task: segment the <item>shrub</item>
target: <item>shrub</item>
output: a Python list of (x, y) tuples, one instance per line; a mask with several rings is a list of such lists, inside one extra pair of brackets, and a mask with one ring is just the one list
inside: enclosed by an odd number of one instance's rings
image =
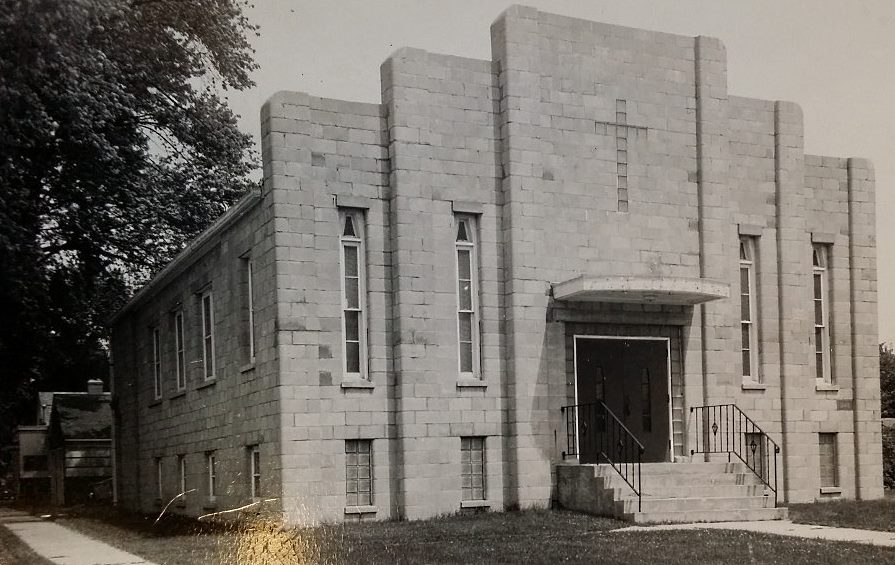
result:
[(890, 489), (895, 489), (895, 429), (883, 427), (882, 434), (883, 464), (883, 479), (885, 488)]

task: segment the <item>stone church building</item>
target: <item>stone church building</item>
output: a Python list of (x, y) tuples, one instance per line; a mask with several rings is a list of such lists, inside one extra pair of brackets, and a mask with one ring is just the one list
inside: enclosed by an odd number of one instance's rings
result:
[(492, 60), (477, 60), (401, 48), (381, 65), (382, 104), (346, 102), (290, 92), (276, 93), (262, 108), (263, 188), (244, 197), (141, 290), (112, 321), (117, 497), (124, 506), (150, 511), (184, 491), (171, 508), (194, 516), (262, 500), (294, 522), (427, 517), (468, 508), (506, 509), (564, 502), (606, 472), (645, 497), (672, 498), (676, 487), (659, 488), (655, 475), (677, 476), (707, 460), (752, 477), (765, 509), (779, 501), (882, 497), (873, 166), (865, 159), (805, 155), (801, 109), (795, 103), (742, 98), (728, 93), (725, 48), (719, 40), (624, 28), (512, 6), (491, 25)]

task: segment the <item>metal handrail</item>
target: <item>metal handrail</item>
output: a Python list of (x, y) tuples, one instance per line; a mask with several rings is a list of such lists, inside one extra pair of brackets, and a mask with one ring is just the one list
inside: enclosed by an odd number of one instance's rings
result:
[(563, 458), (570, 456), (580, 456), (582, 444), (597, 454), (597, 463), (603, 460), (612, 466), (638, 498), (638, 513), (642, 507), (642, 481), (641, 468), (644, 446), (614, 413), (601, 401), (593, 403), (564, 406), (561, 410), (566, 419), (567, 450), (562, 452)]
[[(747, 415), (736, 404), (719, 404), (690, 407), (690, 413), (695, 414), (696, 444), (691, 453), (721, 454), (726, 453), (730, 463), (732, 454), (742, 461), (774, 494), (774, 503), (776, 508), (778, 502), (777, 457), (780, 452), (779, 446)], [(771, 457), (773, 453), (773, 478), (771, 474)]]

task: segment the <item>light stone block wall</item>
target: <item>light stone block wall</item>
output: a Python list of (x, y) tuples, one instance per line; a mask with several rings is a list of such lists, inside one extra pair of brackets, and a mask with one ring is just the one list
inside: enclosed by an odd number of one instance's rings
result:
[[(729, 100), (730, 174), (732, 221), (739, 232), (755, 237), (756, 247), (755, 275), (758, 291), (754, 297), (757, 302), (757, 330), (759, 341), (758, 386), (744, 379), (734, 397), (737, 404), (752, 418), (779, 444), (782, 438), (780, 399), (779, 303), (777, 262), (776, 225), (775, 102), (731, 96)], [(741, 290), (740, 281), (736, 278), (730, 296), (738, 296)], [(734, 363), (738, 374), (742, 374), (742, 359), (738, 356)]]
[[(522, 449), (510, 453), (509, 468), (525, 467), (531, 477), (519, 477), (519, 497), (537, 503), (550, 483), (546, 470), (533, 463), (548, 460), (550, 434), (531, 430), (549, 414), (514, 411), (527, 398), (542, 397), (537, 349), (539, 331), (549, 343), (549, 326), (525, 324), (525, 332), (517, 330), (516, 321), (538, 319), (549, 304), (514, 288), (515, 279), (558, 282), (579, 274), (641, 274), (700, 276), (731, 284), (731, 298), (695, 308), (694, 322), (685, 333), (685, 394), (687, 405), (736, 402), (783, 444), (788, 477), (815, 477), (789, 486), (792, 501), (818, 497), (817, 431), (840, 431), (840, 473), (844, 496), (854, 496), (853, 455), (865, 451), (862, 475), (873, 476), (868, 492), (876, 493), (880, 468), (873, 463), (879, 448), (871, 410), (850, 409), (846, 385), (837, 393), (816, 390), (813, 365), (810, 246), (812, 234), (826, 225), (843, 234), (841, 245), (834, 246), (834, 280), (856, 276), (848, 267), (849, 217), (841, 192), (822, 191), (833, 181), (822, 179), (816, 192), (811, 175), (806, 176), (801, 110), (794, 104), (727, 97), (724, 46), (712, 38), (683, 38), (549, 15), (515, 6), (492, 26), (494, 53), (500, 72), (507, 267), (508, 369), (514, 376), (516, 390), (509, 394), (511, 434), (542, 440), (542, 453), (529, 452), (524, 466), (511, 458), (525, 456)], [(761, 227), (760, 324), (762, 387), (744, 387), (741, 376), (737, 261), (738, 226)], [(629, 210), (625, 215), (615, 211), (614, 160), (602, 152), (612, 141), (600, 138), (601, 129), (617, 98), (626, 100), (628, 124), (645, 125), (647, 131), (629, 146)], [(849, 286), (834, 282), (833, 329), (836, 340), (835, 367), (871, 364), (870, 355), (850, 355), (851, 328), (869, 343), (876, 338), (869, 322), (861, 322), (861, 331), (847, 315), (852, 307), (863, 313), (871, 309), (849, 299)], [(865, 418), (869, 441), (854, 449), (848, 418)], [(658, 186), (660, 208), (654, 208), (649, 187)], [(868, 389), (867, 407), (876, 407), (875, 392)], [(865, 300), (875, 300), (868, 281)], [(870, 275), (866, 269), (857, 276), (864, 282)], [(857, 183), (866, 192), (867, 180)]]
[[(851, 375), (852, 379), (855, 470), (855, 488), (858, 497), (866, 499), (883, 497), (882, 474), (882, 443), (880, 422), (881, 410), (880, 406), (877, 301), (876, 230), (875, 201), (875, 178), (872, 164), (867, 159), (849, 158), (847, 162), (850, 285), (850, 312), (852, 344)], [(840, 454), (840, 466), (846, 464)]]
[[(384, 143), (385, 119), (381, 106), (317, 98), (300, 93), (282, 92), (269, 99), (262, 110), (262, 149), (265, 159), (265, 191), (271, 194), (276, 225), (277, 345), (281, 361), (279, 396), (281, 405), (283, 504), (288, 519), (297, 522), (339, 521), (348, 518), (388, 518), (395, 515), (393, 499), (394, 421), (389, 334), (390, 330), (390, 256), (388, 224), (388, 153)], [(343, 375), (339, 205), (347, 205), (364, 216), (367, 305), (367, 383), (348, 382)], [(345, 477), (346, 473), (345, 439), (372, 439), (375, 512), (346, 515)]]
[[(821, 494), (818, 457), (818, 432), (838, 433), (839, 478), (843, 497), (875, 498), (881, 494), (879, 451), (880, 440), (872, 423), (878, 419), (878, 366), (868, 368), (858, 382), (865, 383), (868, 409), (860, 411), (861, 395), (855, 396), (856, 374), (852, 365), (877, 364), (877, 352), (858, 354), (853, 345), (857, 339), (875, 344), (875, 316), (865, 303), (875, 303), (875, 289), (854, 302), (851, 279), (875, 281), (875, 272), (852, 272), (852, 253), (873, 256), (872, 249), (852, 248), (849, 159), (804, 155), (801, 146), (802, 130), (800, 109), (792, 104), (731, 97), (730, 110), (731, 167), (730, 176), (735, 224), (749, 233), (757, 232), (759, 323), (761, 386), (744, 383), (735, 402), (760, 423), (783, 448), (786, 465), (781, 474), (789, 501), (807, 501), (841, 494)], [(831, 244), (830, 330), (834, 387), (817, 386), (815, 379), (811, 262), (812, 240)], [(870, 432), (864, 439), (854, 436), (855, 422), (865, 422)], [(865, 183), (859, 199), (872, 199)], [(852, 304), (865, 313), (853, 319)], [(855, 160), (863, 166), (858, 174), (866, 177), (866, 161)], [(856, 473), (868, 477), (861, 486), (856, 480)], [(873, 246), (872, 238), (859, 245)]]
[[(187, 490), (196, 489), (171, 507), (171, 511), (195, 515), (236, 507), (251, 501), (247, 447), (260, 445), (263, 496), (275, 496), (280, 492), (279, 465), (279, 398), (274, 394), (278, 372), (274, 333), (275, 301), (271, 200), (261, 199), (228, 229), (193, 252), (181, 273), (152, 289), (152, 293), (116, 321), (112, 334), (113, 386), (117, 448), (118, 495), (123, 506), (147, 512), (155, 511), (180, 492), (177, 455), (186, 455)], [(204, 380), (200, 293), (205, 290), (213, 291), (216, 379)], [(256, 357), (254, 364), (249, 363), (244, 261), (247, 256), (254, 261)], [(185, 391), (177, 391), (175, 358), (174, 311), (184, 312), (184, 331), (187, 374)], [(163, 392), (161, 400), (154, 400), (152, 327), (160, 328)], [(218, 493), (214, 501), (209, 500), (205, 452), (215, 451)], [(164, 502), (158, 501), (155, 458), (162, 458)]]
[[(405, 517), (412, 519), (453, 512), (460, 508), (460, 440), (462, 436), (486, 436), (486, 502), (494, 508), (504, 508), (505, 453), (507, 449), (503, 398), (508, 382), (504, 369), (501, 291), (504, 274), (500, 246), (502, 239), (498, 176), (498, 148), (495, 127), (496, 79), (490, 62), (433, 54), (413, 49), (400, 49), (382, 65), (382, 100), (388, 111), (389, 151), (392, 160), (390, 206), (392, 264), (394, 373), (400, 462), (398, 466), (399, 503)], [(481, 381), (459, 383), (454, 211), (470, 212), (476, 216), (478, 227)]]
[[(559, 427), (559, 409), (567, 400), (564, 382), (545, 382), (539, 366), (565, 365), (564, 356), (544, 360), (538, 345), (549, 341), (549, 328), (540, 323), (548, 312), (548, 285), (582, 275), (702, 276), (728, 282), (733, 278), (735, 231), (728, 219), (726, 188), (725, 106), (726, 86), (722, 47), (705, 40), (698, 65), (695, 39), (631, 29), (546, 14), (527, 8), (512, 7), (491, 27), (495, 61), (500, 65), (503, 154), (508, 366), (513, 382), (508, 394), (510, 429), (519, 447), (510, 454), (510, 469), (517, 470), (514, 488), (521, 506), (542, 504), (550, 498), (553, 437)], [(707, 339), (711, 356), (700, 360), (702, 341), (698, 323), (685, 336), (687, 359), (695, 362), (685, 375), (686, 397), (702, 400), (701, 363), (710, 363), (711, 378), (717, 381), (716, 388), (733, 385), (728, 369), (736, 356), (729, 343), (735, 336), (730, 303), (706, 308), (710, 330)], [(626, 100), (627, 123), (645, 128), (628, 139), (629, 210), (617, 211), (616, 99)], [(696, 89), (696, 73), (702, 73), (702, 100)], [(701, 131), (695, 117), (704, 117)], [(590, 322), (602, 321), (597, 313)]]

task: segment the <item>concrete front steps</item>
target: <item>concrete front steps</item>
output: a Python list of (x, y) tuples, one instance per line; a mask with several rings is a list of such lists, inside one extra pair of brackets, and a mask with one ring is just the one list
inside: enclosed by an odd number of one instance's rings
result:
[(786, 508), (774, 508), (774, 494), (742, 463), (701, 463), (642, 463), (641, 483), (643, 494), (641, 507), (638, 512), (638, 498), (620, 475), (609, 465), (564, 463), (557, 466), (557, 496), (559, 504), (566, 508), (601, 515), (607, 515), (639, 523), (673, 523), (770, 520), (786, 519)]

